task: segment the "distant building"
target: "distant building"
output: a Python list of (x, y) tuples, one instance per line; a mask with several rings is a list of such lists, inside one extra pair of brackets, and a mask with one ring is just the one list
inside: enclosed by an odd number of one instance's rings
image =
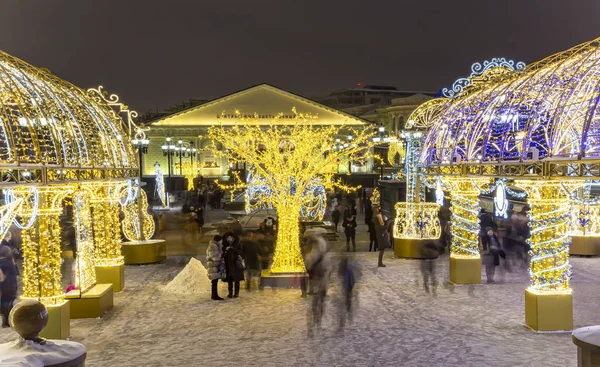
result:
[(363, 87), (340, 89), (332, 92), (326, 97), (315, 98), (316, 101), (330, 107), (335, 108), (368, 121), (384, 126), (389, 133), (396, 133), (403, 129), (405, 123), (412, 112), (421, 104), (434, 97), (437, 93), (424, 91), (411, 91), (399, 90), (395, 87), (389, 86), (366, 85)]

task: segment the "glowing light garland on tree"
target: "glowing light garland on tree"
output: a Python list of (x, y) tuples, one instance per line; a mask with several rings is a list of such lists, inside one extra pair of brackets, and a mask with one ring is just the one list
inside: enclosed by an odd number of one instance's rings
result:
[[(263, 202), (268, 202), (277, 210), (278, 220), (278, 228), (275, 252), (271, 272), (276, 273), (305, 272), (299, 244), (299, 221), (307, 190), (318, 176), (325, 188), (339, 187), (347, 188), (334, 180), (330, 167), (347, 156), (358, 159), (367, 159), (372, 144), (371, 139), (373, 133), (366, 129), (358, 130), (345, 126), (319, 125), (314, 116), (294, 111), (294, 121), (284, 124), (280, 122), (281, 114), (274, 118), (268, 128), (263, 128), (253, 119), (246, 118), (236, 111), (240, 121), (231, 127), (210, 127), (208, 136), (213, 142), (213, 150), (217, 156), (226, 157), (233, 163), (244, 160), (271, 191), (270, 195), (261, 197)], [(352, 143), (342, 151), (333, 149), (336, 136), (348, 135), (348, 131), (353, 136)], [(222, 151), (215, 148), (216, 143), (226, 148)], [(359, 153), (361, 158), (355, 158)]]

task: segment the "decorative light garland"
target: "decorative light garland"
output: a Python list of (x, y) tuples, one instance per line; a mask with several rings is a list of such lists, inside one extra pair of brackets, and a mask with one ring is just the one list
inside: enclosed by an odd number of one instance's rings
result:
[(405, 239), (439, 239), (441, 232), (441, 226), (438, 216), (439, 208), (436, 203), (405, 203), (395, 203), (396, 215), (394, 225), (394, 238)]
[(557, 182), (546, 182), (519, 180), (516, 185), (525, 189), (528, 194), (528, 202), (530, 206), (529, 216), (530, 236), (527, 242), (531, 246), (530, 254), (531, 258), (529, 271), (531, 279), (530, 290), (536, 292), (557, 292), (570, 293), (570, 280), (572, 273), (571, 267), (568, 260), (570, 239), (568, 233), (570, 215), (569, 210), (569, 200), (562, 188), (562, 184)]

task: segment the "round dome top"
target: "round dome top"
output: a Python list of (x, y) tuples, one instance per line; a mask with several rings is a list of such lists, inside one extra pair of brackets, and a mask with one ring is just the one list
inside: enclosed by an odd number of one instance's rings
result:
[(132, 144), (125, 130), (123, 121), (113, 109), (101, 99), (53, 75), (49, 72), (31, 65), (0, 51), (0, 164), (4, 166), (20, 166), (28, 168), (54, 167), (69, 168), (80, 170), (111, 171), (106, 175), (88, 175), (83, 178), (118, 177), (127, 177), (134, 176), (137, 163)]
[(452, 99), (445, 111), (436, 117), (425, 140), (420, 161), (424, 165), (479, 162), (519, 161), (530, 159), (600, 157), (600, 62), (599, 38), (552, 56), (529, 66), (525, 71), (520, 70), (508, 73), (501, 69), (491, 77), (487, 75), (484, 82), (464, 89), (456, 98)]

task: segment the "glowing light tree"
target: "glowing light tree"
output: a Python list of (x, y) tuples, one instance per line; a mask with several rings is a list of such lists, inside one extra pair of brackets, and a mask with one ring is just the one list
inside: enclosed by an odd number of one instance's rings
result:
[[(305, 268), (300, 249), (299, 228), (302, 207), (310, 204), (315, 199), (306, 193), (315, 185), (316, 178), (327, 190), (336, 187), (348, 191), (349, 187), (333, 180), (336, 163), (347, 157), (363, 160), (370, 157), (370, 153), (372, 132), (366, 129), (354, 129), (344, 125), (321, 125), (315, 116), (298, 113), (293, 109), (294, 117), (292, 121), (283, 123), (283, 114), (277, 115), (266, 128), (253, 119), (241, 116), (236, 110), (240, 122), (231, 127), (213, 127), (209, 129), (209, 136), (213, 143), (212, 149), (216, 155), (229, 158), (230, 163), (246, 162), (252, 175), (260, 178), (263, 185), (268, 188), (260, 199), (277, 210), (278, 220), (278, 228), (276, 246), (271, 273), (304, 273)], [(351, 142), (342, 150), (334, 149), (335, 139), (340, 136), (351, 136)], [(217, 145), (222, 145), (224, 150), (215, 149)]]

